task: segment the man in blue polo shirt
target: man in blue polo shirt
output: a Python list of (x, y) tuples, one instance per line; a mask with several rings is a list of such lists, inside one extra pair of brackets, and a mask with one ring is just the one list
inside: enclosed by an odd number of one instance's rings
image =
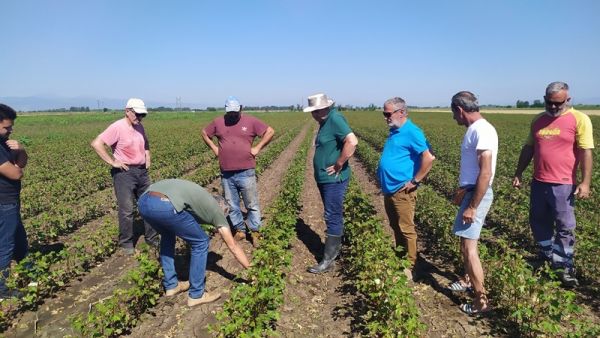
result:
[(428, 143), (421, 129), (409, 120), (405, 101), (401, 98), (395, 97), (385, 101), (383, 114), (386, 122), (390, 129), (390, 133), (385, 143), (377, 172), (378, 177), (383, 194), (385, 208), (391, 227), (394, 231), (396, 246), (402, 245), (407, 252), (411, 267), (405, 271), (408, 278), (412, 280), (412, 273), (417, 257), (417, 235), (414, 222), (414, 216), (416, 200), (416, 190), (431, 168), (434, 158), (429, 149)]

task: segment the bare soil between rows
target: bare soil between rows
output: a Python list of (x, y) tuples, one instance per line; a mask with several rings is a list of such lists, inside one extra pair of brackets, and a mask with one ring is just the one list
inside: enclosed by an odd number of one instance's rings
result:
[[(230, 252), (219, 236), (213, 236), (211, 241), (207, 266), (206, 287), (208, 292), (222, 292), (221, 298), (215, 302), (192, 308), (186, 307), (187, 294), (181, 294), (168, 301), (165, 296), (161, 298), (158, 305), (142, 318), (141, 324), (134, 328), (131, 333), (131, 337), (208, 337), (213, 335), (208, 328), (217, 324), (216, 313), (221, 310), (224, 303), (229, 297), (230, 290), (238, 282), (243, 281), (236, 278), (243, 276), (243, 269)], [(258, 178), (258, 189), (261, 208), (263, 215), (280, 190), (280, 182), (288, 168), (308, 129), (305, 126), (289, 145), (271, 165)], [(251, 259), (252, 244), (246, 241), (239, 242), (247, 254)], [(221, 192), (220, 182), (216, 181), (208, 188)], [(268, 226), (267, 222), (262, 226)]]
[(293, 241), (290, 249), (292, 253), (292, 261), (291, 268), (287, 277), (286, 289), (284, 295), (284, 304), (280, 310), (281, 316), (277, 323), (277, 332), (283, 337), (297, 337), (301, 336), (322, 337), (336, 337), (352, 335), (353, 316), (346, 309), (351, 308), (355, 298), (355, 289), (346, 287), (344, 271), (338, 263), (333, 271), (318, 275), (307, 272), (307, 268), (316, 264), (322, 257), (326, 228), (323, 218), (323, 204), (314, 178), (312, 160), (314, 152), (314, 147), (312, 147), (307, 157), (304, 186), (302, 194), (302, 209), (295, 229), (297, 236)]
[[(321, 199), (313, 177), (312, 152), (307, 156), (304, 188), (302, 194), (302, 208), (295, 231), (297, 235), (290, 248), (293, 258), (277, 328), (278, 333), (284, 337), (312, 336), (319, 337), (350, 337), (359, 335), (355, 326), (361, 321), (358, 317), (356, 292), (339, 261), (334, 271), (319, 275), (310, 274), (305, 269), (321, 259), (325, 228)], [(206, 337), (214, 335), (207, 328), (217, 323), (215, 315), (222, 307), (231, 288), (238, 282), (237, 276), (243, 276), (243, 270), (218, 235), (211, 239), (207, 268), (207, 291), (212, 292), (221, 292), (222, 296), (218, 301), (195, 308), (187, 308), (185, 293), (171, 298), (161, 297), (157, 305), (148, 311), (130, 334), (135, 337)], [(72, 282), (66, 290), (60, 292), (52, 299), (47, 300), (38, 311), (25, 314), (12, 331), (6, 333), (10, 336), (32, 336), (36, 330), (38, 337), (53, 337), (74, 334), (67, 319), (68, 314), (85, 312), (91, 304), (111, 294), (125, 273), (136, 261), (131, 257), (116, 254), (83, 277)], [(486, 319), (476, 319), (466, 316), (457, 307), (463, 299), (446, 290), (446, 285), (456, 277), (451, 266), (445, 263), (442, 257), (432, 257), (427, 254), (425, 240), (419, 242), (420, 248), (419, 277), (412, 287), (414, 296), (421, 313), (421, 319), (428, 326), (425, 337), (464, 337), (501, 336)], [(279, 157), (258, 179), (259, 193), (262, 210), (266, 210), (279, 191), (280, 180), (284, 175), (308, 129), (304, 128)], [(351, 160), (352, 170), (362, 189), (367, 193), (381, 218), (387, 226), (382, 197), (376, 184), (357, 160)], [(182, 280), (187, 279), (187, 257), (178, 257), (177, 266)], [(251, 256), (253, 248), (248, 241), (241, 241), (244, 251)], [(216, 180), (206, 188), (221, 192), (220, 182)], [(392, 229), (386, 228), (392, 239)]]
[[(124, 255), (118, 251), (83, 276), (72, 281), (52, 297), (44, 301), (36, 311), (28, 311), (21, 314), (10, 329), (5, 332), (6, 336), (27, 337), (36, 336), (47, 337), (78, 336), (71, 327), (69, 317), (75, 314), (88, 312), (92, 305), (112, 295), (113, 291), (120, 287), (125, 274), (138, 264), (134, 257)], [(223, 291), (223, 296), (217, 302), (189, 310), (186, 303), (187, 295), (181, 294), (171, 298), (161, 297), (157, 305), (141, 318), (139, 325), (132, 330), (131, 335), (140, 337), (169, 336), (198, 336), (203, 337), (209, 335), (207, 325), (215, 323), (214, 315), (227, 297), (227, 293), (233, 281), (242, 269), (219, 236), (213, 236), (210, 244), (207, 267), (207, 291)], [(279, 191), (279, 180), (284, 174), (306, 132), (305, 127), (272, 165), (258, 178), (259, 194), (263, 211)], [(182, 253), (176, 257), (176, 266), (181, 280), (187, 280), (187, 269), (189, 265), (189, 257), (184, 253), (188, 250), (178, 250)], [(116, 223), (116, 212), (112, 210), (109, 214), (85, 224), (74, 232), (78, 232), (110, 217), (114, 218)], [(220, 180), (216, 180), (204, 188), (212, 192), (221, 192)], [(252, 244), (244, 240), (241, 244), (247, 255), (251, 258)], [(136, 228), (142, 231), (141, 220), (137, 219)], [(62, 242), (68, 240), (74, 233), (61, 237)], [(186, 176), (194, 174), (198, 167), (188, 172)], [(143, 236), (140, 236), (137, 243), (143, 242)], [(108, 194), (106, 190), (99, 194)]]
[[(421, 321), (427, 325), (427, 329), (422, 336), (429, 337), (471, 337), (494, 336), (504, 336), (501, 332), (494, 332), (493, 326), (487, 319), (470, 317), (460, 311), (459, 306), (466, 298), (457, 296), (447, 289), (447, 285), (454, 281), (457, 276), (453, 272), (454, 268), (444, 261), (444, 257), (433, 257), (428, 254), (426, 240), (435, 240), (422, 237), (423, 233), (417, 223), (419, 257), (415, 271), (415, 281), (412, 285), (413, 293), (417, 305), (421, 314)], [(363, 165), (357, 159), (351, 159), (351, 163), (354, 177), (358, 180), (362, 191), (369, 195), (372, 203), (385, 226), (385, 231), (390, 235), (390, 243), (393, 243), (393, 233), (386, 216), (382, 195), (375, 180), (370, 176)], [(417, 196), (417, 206), (419, 201)]]

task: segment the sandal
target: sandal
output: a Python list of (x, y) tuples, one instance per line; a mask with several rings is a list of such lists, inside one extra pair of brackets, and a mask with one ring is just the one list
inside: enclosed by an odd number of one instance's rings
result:
[(481, 315), (489, 312), (492, 311), (492, 307), (490, 306), (487, 298), (485, 294), (481, 294), (475, 299), (478, 299), (481, 306), (479, 310), (476, 308), (473, 303), (469, 304), (469, 303), (460, 305), (460, 309), (464, 312), (469, 315)]
[(492, 311), (492, 310), (491, 306), (487, 305), (484, 309), (479, 309), (481, 310), (476, 309), (473, 304), (472, 304), (466, 303), (468, 304), (462, 304), (460, 305), (460, 309), (467, 314), (472, 316), (473, 315), (480, 315)]
[(460, 280), (454, 282), (448, 286), (448, 289), (455, 292), (472, 292), (472, 286)]

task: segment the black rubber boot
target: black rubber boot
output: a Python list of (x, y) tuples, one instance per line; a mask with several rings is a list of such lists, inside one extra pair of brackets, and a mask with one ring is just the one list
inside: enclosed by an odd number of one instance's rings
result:
[(307, 272), (318, 274), (329, 271), (333, 268), (335, 259), (338, 255), (340, 251), (341, 247), (341, 236), (334, 236), (328, 235), (325, 242), (324, 255), (322, 261), (318, 264), (312, 267), (308, 268)]

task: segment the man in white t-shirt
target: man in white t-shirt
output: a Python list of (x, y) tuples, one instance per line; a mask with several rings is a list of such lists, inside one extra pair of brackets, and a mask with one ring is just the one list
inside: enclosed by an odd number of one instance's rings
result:
[(477, 97), (472, 93), (465, 90), (453, 95), (451, 105), (454, 120), (460, 125), (467, 127), (461, 146), (461, 153), (459, 186), (466, 190), (454, 223), (453, 233), (460, 238), (465, 270), (464, 278), (450, 285), (450, 290), (459, 291), (474, 290), (475, 296), (473, 304), (462, 304), (460, 309), (469, 314), (483, 313), (490, 310), (484, 285), (484, 274), (477, 250), (478, 241), (483, 223), (493, 201), (493, 192), (491, 187), (495, 171), (498, 148), (498, 138), (495, 128), (480, 115)]

